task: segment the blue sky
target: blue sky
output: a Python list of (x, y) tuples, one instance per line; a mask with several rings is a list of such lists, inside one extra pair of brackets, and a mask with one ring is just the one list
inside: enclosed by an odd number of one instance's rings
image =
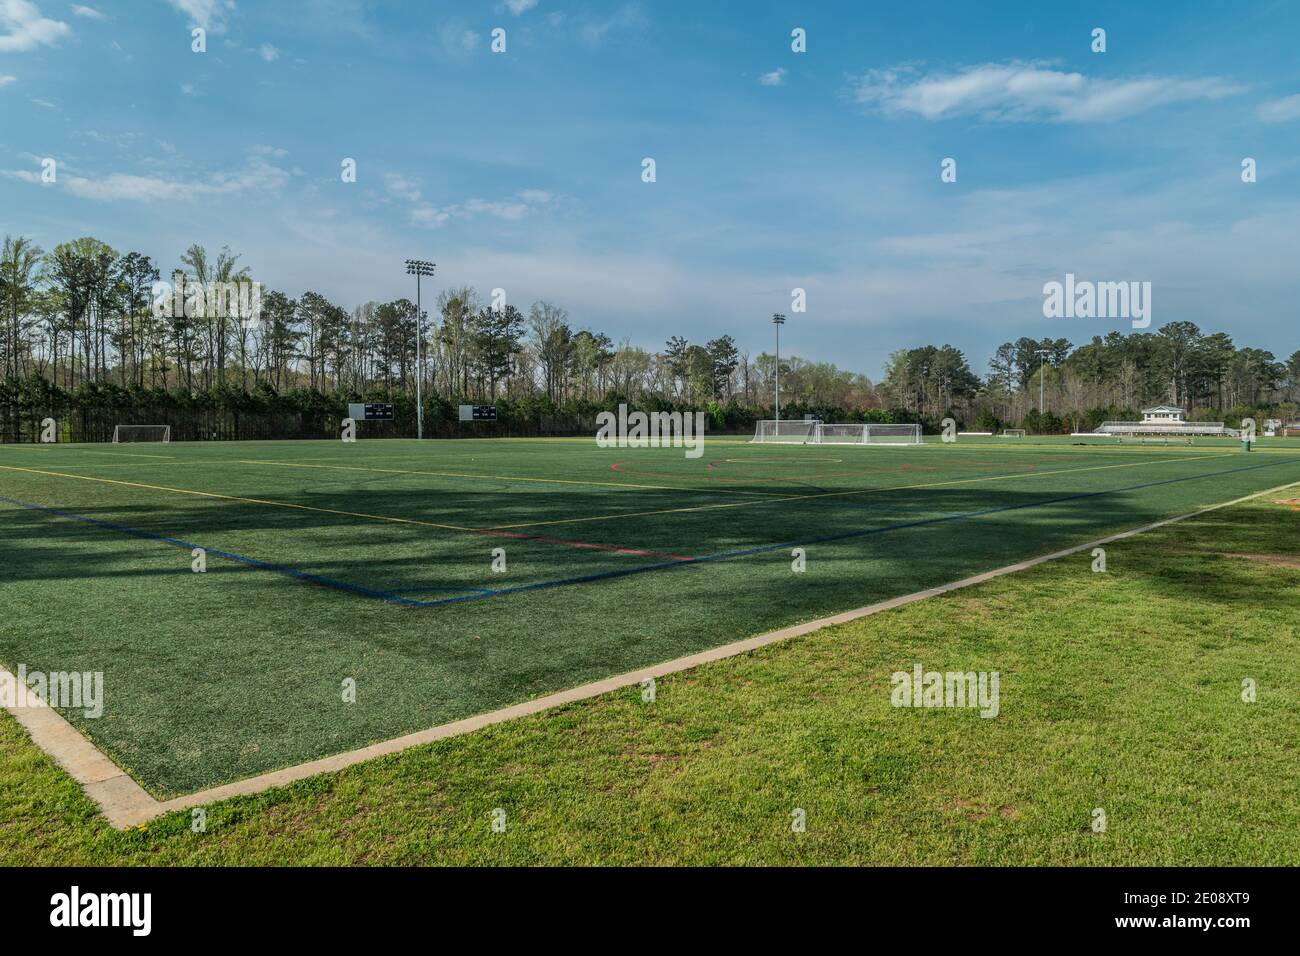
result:
[[(574, 323), (653, 349), (674, 333), (699, 341), (728, 333), (752, 353), (771, 348), (771, 312), (791, 312), (790, 289), (806, 288), (809, 306), (783, 329), (783, 349), (877, 376), (889, 351), (945, 341), (964, 349), (979, 372), (997, 344), (1024, 335), (1085, 341), (1127, 321), (1043, 318), (1042, 285), (1072, 272), (1082, 279), (1151, 281), (1154, 325), (1185, 319), (1286, 356), (1300, 346), (1300, 67), (1300, 5), (1286, 2), (1149, 4), (945, 3), (914, 4), (516, 0), (410, 3), (351, 0), (0, 0), (0, 233), (28, 234), (46, 247), (83, 234), (150, 255), (167, 272), (189, 244), (230, 245), (263, 283), (295, 295), (312, 288), (347, 306), (412, 294), (403, 258), (436, 260), (440, 284), (500, 288), (521, 308), (542, 297), (567, 307)], [(57, 183), (39, 182), (43, 157), (58, 160)], [(207, 53), (191, 52), (193, 26), (207, 28)], [(940, 161), (957, 159), (957, 182), (940, 182)], [(1257, 160), (1258, 182), (1241, 182), (1242, 158)], [(791, 52), (793, 28), (807, 30), (807, 53)], [(340, 162), (356, 159), (357, 183), (341, 182)], [(642, 158), (655, 158), (657, 182), (641, 182)], [(506, 53), (489, 51), (492, 29), (505, 29)], [(1106, 29), (1106, 53), (1091, 52), (1093, 27)]]

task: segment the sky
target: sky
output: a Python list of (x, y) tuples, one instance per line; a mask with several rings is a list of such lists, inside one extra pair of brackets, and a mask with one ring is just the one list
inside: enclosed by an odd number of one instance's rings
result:
[[(189, 245), (230, 246), (261, 283), (295, 296), (310, 288), (347, 307), (415, 294), (404, 258), (436, 261), (434, 289), (472, 284), (485, 298), (497, 287), (521, 310), (540, 298), (565, 306), (573, 323), (652, 350), (677, 333), (697, 343), (728, 333), (750, 354), (773, 349), (772, 312), (787, 313), (781, 350), (878, 377), (891, 351), (929, 344), (961, 347), (979, 373), (998, 344), (1024, 336), (1082, 341), (1131, 324), (1124, 318), (1045, 318), (1043, 284), (1074, 274), (1079, 280), (1151, 282), (1152, 328), (1182, 319), (1284, 357), (1300, 347), (1300, 3), (1041, 3), (692, 2), (528, 0), (399, 3), (376, 0), (0, 0), (0, 234), (31, 236), (45, 248), (85, 234), (151, 256), (166, 275)], [(206, 52), (193, 52), (193, 28), (206, 30)], [(42, 182), (42, 161), (53, 158), (56, 182)], [(806, 312), (793, 309), (794, 288), (806, 289)], [(1242, 182), (1244, 159), (1255, 160), (1256, 181)], [(955, 159), (956, 181), (941, 178), (943, 160)], [(1105, 52), (1093, 52), (1095, 28), (1105, 29)], [(346, 159), (356, 161), (356, 182), (343, 181)], [(804, 30), (806, 51), (794, 51), (793, 30)], [(494, 30), (504, 30), (504, 53), (492, 50)]]

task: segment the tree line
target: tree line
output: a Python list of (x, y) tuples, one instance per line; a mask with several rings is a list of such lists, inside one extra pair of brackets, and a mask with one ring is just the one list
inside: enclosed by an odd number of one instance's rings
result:
[[(707, 409), (713, 429), (743, 430), (771, 414), (777, 369), (774, 355), (743, 349), (729, 334), (699, 343), (675, 334), (653, 351), (577, 323), (559, 304), (537, 300), (522, 311), (512, 304), (488, 303), (472, 287), (443, 288), (423, 317), (407, 297), (346, 307), (311, 289), (295, 296), (257, 284), (256, 307), (211, 308), (202, 290), (255, 280), (238, 253), (191, 245), (165, 273), (146, 253), (118, 251), (92, 236), (75, 239), (47, 251), (23, 236), (5, 238), (0, 254), (0, 433), (12, 441), (30, 437), (37, 421), (53, 409), (80, 426), (82, 437), (100, 437), (113, 421), (165, 420), (182, 426), (180, 437), (268, 437), (330, 433), (350, 400), (395, 400), (402, 435), (413, 421), (417, 375), (434, 433), (455, 433), (453, 407), (458, 401), (498, 403), (505, 413), (497, 428), (523, 434), (585, 429), (596, 411), (621, 401), (652, 409)], [(961, 351), (949, 345), (903, 349), (891, 355), (879, 382), (829, 363), (783, 355), (780, 365), (783, 417), (815, 414), (826, 420), (920, 421), (932, 428), (950, 414), (965, 427), (1025, 426), (1046, 432), (1078, 429), (1105, 418), (1133, 416), (1144, 403), (1172, 402), (1192, 408), (1192, 418), (1223, 420), (1245, 407), (1294, 418), (1300, 395), (1300, 350), (1282, 361), (1266, 350), (1236, 346), (1226, 333), (1204, 333), (1190, 322), (1171, 322), (1155, 332), (1098, 336), (1077, 346), (1064, 339), (1022, 339), (999, 346), (983, 376), (972, 369)], [(198, 295), (177, 295), (178, 309), (155, 308), (156, 291), (163, 282)]]

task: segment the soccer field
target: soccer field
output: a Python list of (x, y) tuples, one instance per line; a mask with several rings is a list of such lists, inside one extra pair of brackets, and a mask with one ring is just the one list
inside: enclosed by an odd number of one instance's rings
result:
[[(599, 449), (591, 439), (0, 446), (0, 663), (33, 671), (102, 671), (107, 692), (103, 718), (66, 717), (157, 796), (183, 793), (350, 749), (771, 630), (912, 592), (1300, 479), (1300, 447), (1279, 441), (1245, 455), (1235, 445), (1129, 446), (999, 439), (908, 447), (756, 445), (711, 438), (701, 459), (685, 459), (682, 449)], [(206, 573), (192, 571), (194, 548), (206, 550)], [(356, 702), (344, 701), (347, 680), (356, 681)], [(805, 570), (793, 570), (796, 548), (804, 549)]]

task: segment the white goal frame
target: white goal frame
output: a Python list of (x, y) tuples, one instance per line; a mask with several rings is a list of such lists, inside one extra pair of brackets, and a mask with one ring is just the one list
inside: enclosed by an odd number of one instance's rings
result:
[(858, 444), (892, 446), (923, 445), (921, 425), (913, 423), (881, 423), (847, 424), (824, 423), (818, 425), (815, 442), (819, 444)]
[(788, 421), (766, 420), (757, 422), (753, 443), (820, 444), (851, 445), (914, 446), (923, 444), (921, 425), (913, 423), (826, 423), (815, 421), (792, 420)]
[(818, 422), (812, 420), (761, 420), (756, 423), (756, 431), (750, 443), (773, 443), (804, 444), (812, 442)]
[(1026, 430), (1024, 429), (1004, 428), (1001, 434), (1001, 437), (1006, 437), (1021, 438), (1026, 437)]
[[(112, 440), (113, 444), (132, 443), (140, 441), (155, 441), (169, 444), (171, 440), (171, 425), (149, 425), (119, 424), (115, 426)], [(129, 437), (137, 430), (151, 430), (156, 437)]]

